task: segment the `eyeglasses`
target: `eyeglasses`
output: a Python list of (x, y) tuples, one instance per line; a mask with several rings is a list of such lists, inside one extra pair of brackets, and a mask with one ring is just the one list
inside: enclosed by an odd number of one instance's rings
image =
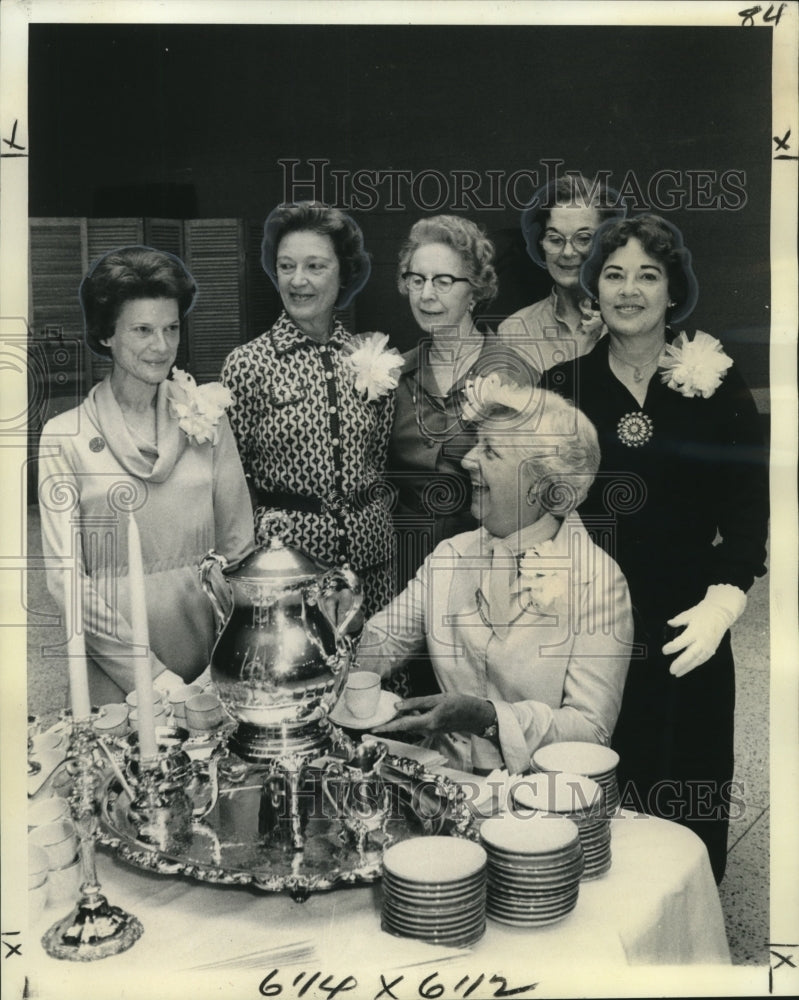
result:
[(544, 249), (549, 252), (554, 253), (560, 253), (565, 247), (568, 242), (577, 253), (584, 254), (590, 250), (593, 240), (593, 233), (579, 232), (569, 237), (565, 237), (561, 234), (556, 232), (546, 232), (542, 238), (541, 242)]
[(441, 293), (448, 293), (456, 282), (466, 282), (471, 284), (470, 280), (466, 278), (455, 277), (448, 274), (437, 274), (428, 278), (418, 273), (409, 271), (403, 273), (401, 276), (408, 290), (417, 292), (421, 292), (429, 279), (435, 291)]

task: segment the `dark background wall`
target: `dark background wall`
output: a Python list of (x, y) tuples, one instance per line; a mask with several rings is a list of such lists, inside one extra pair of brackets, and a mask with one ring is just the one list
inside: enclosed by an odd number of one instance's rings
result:
[[(30, 26), (30, 215), (35, 216), (158, 216), (170, 218), (240, 218), (261, 220), (286, 196), (284, 159), (297, 159), (296, 176), (311, 177), (310, 159), (327, 159), (330, 171), (407, 170), (418, 180), (423, 171), (437, 171), (451, 188), (437, 205), (439, 188), (430, 175), (414, 194), (405, 181), (392, 209), (387, 182), (377, 186), (376, 204), (353, 209), (374, 260), (373, 278), (357, 301), (358, 329), (383, 329), (403, 349), (417, 336), (405, 300), (395, 291), (394, 272), (398, 248), (411, 223), (428, 212), (453, 210), (455, 171), (475, 171), (484, 179), (533, 170), (545, 181), (545, 160), (563, 160), (563, 169), (611, 171), (611, 183), (651, 200), (650, 180), (661, 170), (673, 171), (660, 190), (676, 192), (675, 207), (662, 212), (683, 230), (700, 283), (700, 304), (685, 325), (719, 335), (754, 387), (768, 385), (771, 32), (730, 27), (484, 27), (47, 25)], [(510, 255), (496, 312), (503, 315), (540, 295), (542, 275), (517, 252), (518, 213), (500, 182), (498, 203), (488, 207), (454, 204), (454, 210), (482, 222)], [(523, 175), (515, 188), (517, 199), (530, 198), (534, 183)], [(476, 194), (483, 206), (492, 200), (488, 182)], [(337, 192), (330, 180), (322, 194), (332, 202)], [(246, 330), (242, 340), (262, 331)]]

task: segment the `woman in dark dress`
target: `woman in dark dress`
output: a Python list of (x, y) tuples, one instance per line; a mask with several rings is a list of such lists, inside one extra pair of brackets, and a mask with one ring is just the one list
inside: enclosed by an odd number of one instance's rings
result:
[(768, 511), (767, 464), (755, 403), (736, 366), (716, 339), (698, 330), (691, 339), (671, 328), (692, 312), (698, 289), (679, 230), (656, 215), (606, 222), (582, 271), (583, 286), (597, 300), (609, 333), (589, 354), (548, 371), (543, 385), (573, 399), (598, 428), (602, 460), (597, 479), (579, 513), (595, 539), (614, 557), (627, 578), (636, 615), (636, 642), (613, 743), (621, 758), (619, 773), (626, 805), (681, 822), (694, 830), (706, 843), (717, 882), (724, 875), (730, 805), (741, 800), (732, 787), (735, 681), (729, 629), (742, 612), (754, 578), (764, 574)]

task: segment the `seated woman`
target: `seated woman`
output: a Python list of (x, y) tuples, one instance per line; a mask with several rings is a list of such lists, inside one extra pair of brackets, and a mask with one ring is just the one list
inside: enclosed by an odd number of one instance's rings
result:
[(455, 768), (483, 773), (504, 765), (512, 774), (529, 770), (531, 754), (542, 744), (564, 740), (609, 743), (619, 710), (628, 666), (633, 628), (627, 583), (613, 560), (591, 541), (575, 510), (593, 481), (600, 461), (596, 433), (588, 419), (568, 402), (551, 393), (502, 387), (495, 375), (474, 386), (469, 398), (481, 417), (477, 444), (463, 459), (472, 483), (472, 510), (483, 526), (440, 543), (401, 595), (366, 623), (358, 655), (359, 666), (388, 676), (409, 657), (427, 648), (442, 693), (399, 702), (399, 717), (374, 731), (385, 733), (410, 732), (427, 734)]
[(570, 174), (559, 178), (539, 190), (521, 216), (521, 225), (529, 257), (552, 277), (553, 287), (549, 296), (519, 310), (500, 323), (497, 333), (502, 342), (519, 353), (532, 368), (541, 373), (556, 364), (587, 354), (605, 332), (602, 318), (580, 286), (580, 269), (591, 249), (594, 233), (606, 219), (622, 215), (625, 209), (611, 207), (618, 196), (597, 181), (591, 182), (581, 175)]
[(87, 343), (92, 351), (113, 361), (110, 376), (92, 388), (83, 404), (50, 420), (43, 429), (40, 447), (39, 497), (48, 586), (62, 608), (65, 604), (65, 575), (73, 573), (82, 590), (83, 624), (92, 703), (120, 702), (134, 688), (135, 668), (129, 612), (128, 542), (129, 514), (135, 517), (141, 542), (151, 666), (157, 687), (194, 681), (208, 665), (215, 634), (215, 618), (211, 603), (200, 587), (198, 568), (203, 556), (212, 548), (234, 561), (253, 546), (252, 515), (245, 478), (224, 409), (229, 395), (219, 384), (199, 387), (184, 372), (168, 380), (178, 350), (182, 321), (193, 305), (197, 286), (182, 262), (170, 254), (140, 245), (112, 250), (95, 264), (79, 288)]

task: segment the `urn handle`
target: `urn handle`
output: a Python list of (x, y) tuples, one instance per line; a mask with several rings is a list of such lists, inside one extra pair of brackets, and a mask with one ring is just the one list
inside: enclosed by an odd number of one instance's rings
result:
[[(211, 549), (203, 559), (199, 567), (201, 586), (211, 602), (218, 619), (218, 632), (223, 627), (231, 612), (234, 604), (234, 598), (231, 584), (224, 576), (222, 572), (229, 564), (225, 556)], [(227, 590), (227, 597), (230, 610), (226, 612), (223, 608), (216, 590), (214, 578), (223, 580)], [(221, 572), (214, 573), (214, 569)]]
[[(358, 613), (363, 602), (363, 591), (360, 579), (347, 565), (334, 568), (325, 573), (318, 582), (320, 599), (319, 607), (333, 630), (337, 647), (347, 634), (348, 628)], [(342, 589), (346, 589), (351, 593), (352, 602), (347, 612), (340, 621), (336, 621), (330, 611), (326, 600)], [(343, 583), (344, 587), (339, 586)]]

